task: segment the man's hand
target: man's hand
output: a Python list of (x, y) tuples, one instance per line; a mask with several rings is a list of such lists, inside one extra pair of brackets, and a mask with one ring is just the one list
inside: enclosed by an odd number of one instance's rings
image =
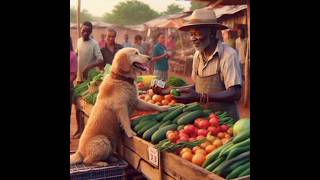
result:
[(179, 96), (174, 96), (176, 101), (177, 102), (186, 104), (189, 103), (194, 102), (196, 101), (197, 103), (200, 99), (200, 94), (196, 92), (193, 88), (187, 88), (182, 90), (183, 89), (177, 90), (182, 94)]

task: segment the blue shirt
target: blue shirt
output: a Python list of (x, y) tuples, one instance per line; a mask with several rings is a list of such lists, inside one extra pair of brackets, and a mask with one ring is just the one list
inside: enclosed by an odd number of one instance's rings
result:
[[(159, 59), (161, 60), (156, 61), (155, 66), (155, 70), (168, 71), (169, 68), (168, 63), (168, 58), (164, 58), (166, 57)], [(160, 44), (161, 43), (156, 43), (153, 49), (153, 55), (154, 57), (162, 55), (166, 52), (166, 47)]]

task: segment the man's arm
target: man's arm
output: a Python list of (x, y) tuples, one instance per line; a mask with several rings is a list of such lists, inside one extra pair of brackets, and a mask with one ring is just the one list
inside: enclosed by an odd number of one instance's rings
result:
[(220, 92), (214, 93), (210, 93), (208, 94), (209, 102), (229, 102), (238, 101), (241, 97), (241, 87), (240, 85), (236, 85), (231, 87), (226, 90)]
[(159, 56), (152, 57), (153, 62), (154, 61), (157, 61), (165, 57), (168, 57), (167, 53), (165, 53)]

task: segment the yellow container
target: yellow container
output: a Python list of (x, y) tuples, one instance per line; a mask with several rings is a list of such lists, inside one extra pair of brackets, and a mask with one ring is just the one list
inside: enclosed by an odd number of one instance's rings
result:
[(145, 75), (143, 76), (138, 76), (139, 79), (142, 79), (142, 81), (145, 87), (146, 87), (150, 88), (151, 86), (152, 81), (157, 77), (153, 75)]

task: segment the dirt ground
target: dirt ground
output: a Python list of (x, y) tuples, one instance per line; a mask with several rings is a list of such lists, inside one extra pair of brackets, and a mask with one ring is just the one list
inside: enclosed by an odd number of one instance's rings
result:
[[(75, 107), (73, 106), (71, 114), (71, 118), (70, 135), (71, 142), (70, 147), (70, 151), (75, 151), (77, 147), (78, 141), (78, 139), (73, 139), (71, 138), (72, 134), (76, 131), (76, 127), (75, 112)], [(241, 118), (248, 117), (250, 118), (250, 105), (249, 103), (249, 107), (245, 108), (242, 102), (242, 99), (241, 99), (238, 104), (239, 109)], [(189, 83), (193, 82), (192, 81), (191, 78), (182, 76), (178, 74), (170, 72), (169, 75), (169, 77), (172, 76), (182, 77), (184, 79)]]

